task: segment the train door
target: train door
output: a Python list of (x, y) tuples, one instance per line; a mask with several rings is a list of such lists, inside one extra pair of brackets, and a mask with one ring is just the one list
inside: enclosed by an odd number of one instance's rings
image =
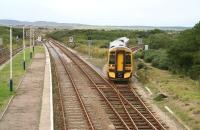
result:
[(122, 52), (118, 52), (117, 55), (117, 71), (120, 72), (124, 71), (124, 53)]

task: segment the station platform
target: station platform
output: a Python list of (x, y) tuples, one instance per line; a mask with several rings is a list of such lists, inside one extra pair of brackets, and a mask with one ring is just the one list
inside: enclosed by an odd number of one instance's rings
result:
[(27, 69), (27, 71), (19, 87), (16, 92), (16, 93), (9, 104), (4, 114), (0, 120), (0, 130), (53, 130), (53, 114), (52, 93), (51, 68), (50, 63), (50, 58), (47, 50), (45, 47), (45, 53), (38, 53), (33, 57), (32, 62)]

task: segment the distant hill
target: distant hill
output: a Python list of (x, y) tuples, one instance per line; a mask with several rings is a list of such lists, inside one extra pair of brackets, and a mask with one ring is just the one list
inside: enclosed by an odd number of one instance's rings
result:
[(169, 30), (174, 30), (179, 31), (184, 30), (190, 28), (190, 27), (172, 26), (161, 26), (157, 27), (151, 26), (107, 26), (89, 25), (82, 24), (70, 23), (61, 23), (45, 21), (37, 21), (33, 22), (23, 21), (14, 20), (0, 19), (0, 25), (7, 26), (21, 26), (25, 25), (28, 26), (30, 25), (38, 27), (58, 28), (69, 29), (104, 29), (108, 30), (113, 29), (136, 30), (150, 30), (154, 29)]

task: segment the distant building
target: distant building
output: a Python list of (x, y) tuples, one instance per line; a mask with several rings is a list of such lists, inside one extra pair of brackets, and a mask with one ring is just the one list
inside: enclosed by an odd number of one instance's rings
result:
[(40, 36), (38, 36), (37, 41), (40, 42), (42, 41), (42, 37)]

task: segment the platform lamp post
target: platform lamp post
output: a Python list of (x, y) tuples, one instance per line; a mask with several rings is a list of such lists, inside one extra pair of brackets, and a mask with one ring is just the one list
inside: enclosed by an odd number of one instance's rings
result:
[(30, 27), (30, 35), (29, 33), (30, 39), (30, 59), (32, 59), (32, 36), (31, 38), (32, 34), (31, 25)]
[(91, 56), (91, 47), (92, 41), (91, 36), (88, 36), (88, 46), (89, 50), (88, 53), (90, 59)]
[(34, 54), (35, 42), (35, 38), (34, 40), (35, 36), (35, 30), (33, 28), (33, 52)]
[(25, 47), (26, 49), (25, 40), (25, 27), (23, 27), (23, 67), (24, 71), (26, 68), (26, 64), (25, 59), (26, 61), (25, 54)]
[(10, 27), (10, 83), (9, 81), (10, 85), (10, 94), (12, 94), (13, 88), (13, 83), (12, 76), (13, 78), (12, 72), (13, 74), (12, 69), (12, 27)]

